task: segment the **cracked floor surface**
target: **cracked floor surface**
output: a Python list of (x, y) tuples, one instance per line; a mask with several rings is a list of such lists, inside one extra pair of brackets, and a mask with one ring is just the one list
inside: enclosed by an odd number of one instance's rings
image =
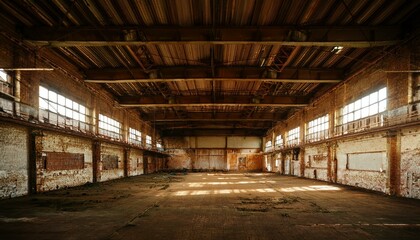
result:
[(243, 239), (420, 239), (420, 200), (398, 198), (344, 186), (313, 180), (262, 173), (190, 173), (188, 174), (157, 174), (145, 175), (35, 195), (0, 201), (0, 239), (7, 239)]

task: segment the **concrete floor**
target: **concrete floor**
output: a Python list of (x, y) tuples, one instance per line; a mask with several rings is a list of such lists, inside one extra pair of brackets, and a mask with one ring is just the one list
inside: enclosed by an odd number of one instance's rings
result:
[(190, 173), (186, 175), (154, 174), (146, 175), (52, 192), (38, 195), (0, 201), (0, 239), (238, 239), (393, 239), (420, 239), (420, 200), (397, 198), (323, 182), (273, 174)]

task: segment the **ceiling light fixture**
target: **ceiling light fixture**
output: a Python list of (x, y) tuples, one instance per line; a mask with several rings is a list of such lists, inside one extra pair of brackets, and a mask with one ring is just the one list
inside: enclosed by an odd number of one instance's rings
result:
[(336, 46), (330, 51), (335, 54), (339, 54), (343, 49), (343, 46)]

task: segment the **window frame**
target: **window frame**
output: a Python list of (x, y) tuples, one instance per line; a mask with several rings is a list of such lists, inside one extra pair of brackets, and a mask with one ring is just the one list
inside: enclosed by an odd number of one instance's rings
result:
[(151, 136), (147, 134), (146, 133), (145, 141), (146, 139), (145, 143), (146, 141), (146, 146), (151, 148), (153, 145), (153, 141), (152, 136)]
[(63, 95), (45, 85), (39, 85), (38, 90), (38, 118), (40, 122), (45, 123), (51, 124), (59, 127), (66, 128), (83, 132), (92, 132), (91, 124), (91, 120), (90, 111), (86, 106)]
[(268, 140), (270, 141), (266, 141), (265, 146), (265, 152), (271, 151), (273, 146), (272, 144), (272, 140)]
[(306, 124), (306, 133), (305, 138), (306, 142), (312, 142), (319, 141), (325, 139), (329, 137), (328, 135), (330, 127), (329, 114), (324, 114), (326, 115), (321, 116), (310, 121)]
[(275, 138), (275, 148), (280, 148), (284, 147), (284, 140), (282, 134), (278, 134)]
[(387, 87), (382, 87), (377, 90), (363, 96), (354, 101), (347, 104), (336, 111), (335, 131), (337, 135), (346, 134), (350, 132), (360, 131), (366, 128), (382, 126), (385, 120), (384, 116), (384, 112), (388, 110), (388, 91)]
[[(13, 87), (12, 78), (10, 74), (6, 71), (5, 70), (0, 68), (0, 92), (5, 94), (9, 96), (10, 97), (12, 97), (13, 93)], [(4, 75), (4, 76), (1, 75), (5, 74)], [(6, 78), (3, 78), (4, 77)]]
[(107, 116), (100, 113), (99, 112), (98, 119), (98, 133), (103, 136), (109, 137), (114, 139), (121, 140), (122, 138), (122, 124), (118, 121), (112, 118)]
[(134, 128), (129, 127), (129, 136), (128, 140), (130, 144), (131, 143), (137, 145), (142, 145), (143, 141), (142, 140), (142, 132)]
[[(297, 127), (292, 129), (287, 132), (286, 145), (289, 147), (295, 146), (299, 145), (301, 140), (300, 137), (300, 126)], [(293, 139), (291, 138), (294, 137)]]

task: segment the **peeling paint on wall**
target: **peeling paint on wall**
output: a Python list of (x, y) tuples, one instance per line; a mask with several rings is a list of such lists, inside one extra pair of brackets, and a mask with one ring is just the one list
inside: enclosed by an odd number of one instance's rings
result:
[(420, 146), (419, 142), (420, 132), (420, 128), (410, 128), (412, 129), (407, 129), (402, 132), (401, 141), (401, 195), (405, 197), (415, 198), (420, 199)]
[(27, 143), (28, 133), (25, 128), (14, 125), (4, 123), (0, 123), (0, 199), (21, 196), (28, 193), (28, 148)]
[[(42, 136), (37, 136), (37, 191), (48, 191), (68, 187), (82, 185), (93, 181), (92, 170), (92, 145), (90, 140), (85, 139), (52, 132), (44, 131)], [(64, 170), (48, 170), (44, 168), (42, 161), (42, 155), (46, 152), (55, 152), (59, 153), (63, 152), (68, 153), (78, 153), (84, 155), (84, 169)]]
[(101, 182), (124, 177), (123, 161), (124, 157), (124, 151), (123, 147), (118, 146), (110, 144), (105, 143), (101, 145), (101, 154), (104, 155), (108, 155), (117, 156), (118, 158), (118, 168), (114, 169), (107, 170), (103, 170), (101, 166), (100, 169), (101, 169), (100, 180)]
[(316, 146), (306, 147), (304, 156), (305, 170), (304, 176), (308, 178), (318, 179), (320, 180), (327, 181), (328, 179), (328, 149), (326, 145), (325, 144), (321, 144)]
[[(338, 163), (338, 183), (355, 186), (382, 192), (388, 193), (387, 180), (387, 173), (384, 171), (373, 171), (368, 168), (370, 159), (365, 158), (367, 170), (354, 170), (348, 169), (348, 163), (347, 159), (349, 153), (383, 152), (387, 152), (387, 140), (384, 135), (376, 134), (355, 139), (338, 142), (336, 152)], [(385, 166), (387, 164), (386, 160)]]
[(143, 165), (143, 151), (142, 151), (138, 149), (131, 149), (129, 157), (130, 165), (129, 163), (130, 168), (128, 171), (128, 176), (135, 176), (139, 175), (144, 174)]
[[(182, 137), (180, 138), (169, 138), (165, 140), (167, 151), (170, 155), (168, 166), (169, 169), (178, 169), (201, 170), (205, 171), (210, 170), (246, 171), (262, 171), (262, 155), (260, 154), (261, 148), (246, 148), (246, 146), (260, 146), (260, 142), (259, 138), (253, 137), (209, 137), (208, 141), (206, 141), (206, 137)], [(225, 148), (226, 144), (226, 138), (232, 146), (238, 146), (245, 145), (241, 148)], [(206, 149), (202, 147), (206, 145)]]

